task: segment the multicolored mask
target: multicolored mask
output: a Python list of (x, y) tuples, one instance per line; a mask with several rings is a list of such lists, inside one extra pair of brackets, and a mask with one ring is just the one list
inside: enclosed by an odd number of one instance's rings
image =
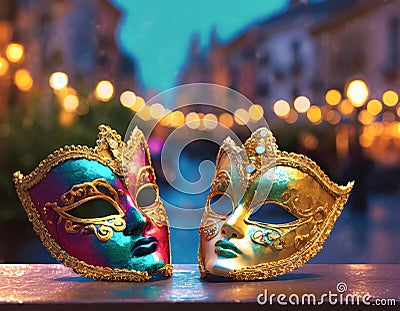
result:
[(64, 264), (80, 274), (95, 279), (118, 281), (144, 281), (159, 273), (170, 277), (172, 273), (168, 222), (164, 207), (160, 199), (147, 143), (141, 131), (135, 127), (126, 146), (118, 134), (108, 126), (100, 125), (96, 148), (84, 146), (67, 146), (56, 151), (43, 160), (31, 174), (24, 176), (19, 172), (14, 173), (14, 180), (19, 197), (35, 230), (50, 253)]
[(202, 276), (220, 276), (240, 280), (264, 279), (284, 274), (299, 267), (320, 251), (349, 196), (353, 182), (344, 187), (333, 183), (313, 161), (303, 155), (279, 151), (272, 134), (267, 128), (262, 128), (253, 133), (242, 148), (238, 146), (229, 138), (224, 141), (217, 157), (215, 175), (207, 201), (200, 228), (199, 265)]

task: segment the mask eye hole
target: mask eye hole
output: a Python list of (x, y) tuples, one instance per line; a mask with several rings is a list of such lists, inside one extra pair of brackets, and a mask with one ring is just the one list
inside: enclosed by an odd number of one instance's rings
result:
[(85, 219), (89, 219), (100, 218), (119, 214), (113, 205), (105, 200), (97, 199), (95, 200), (91, 200), (85, 203), (80, 205), (73, 209), (68, 211), (68, 214), (74, 217)]
[(252, 221), (267, 224), (284, 224), (292, 222), (299, 219), (293, 215), (284, 209), (284, 208), (277, 204), (271, 203), (266, 203), (261, 205), (257, 210), (250, 215), (249, 220)]
[(156, 190), (152, 185), (148, 186), (146, 186), (140, 189), (137, 194), (136, 197), (136, 202), (138, 206), (138, 207), (143, 208), (149, 207), (153, 205), (158, 199), (158, 194)]
[(232, 212), (233, 208), (233, 205), (231, 200), (229, 196), (224, 193), (220, 193), (222, 194), (217, 194), (211, 198), (210, 197), (209, 204), (210, 207), (216, 214), (224, 216), (228, 215)]

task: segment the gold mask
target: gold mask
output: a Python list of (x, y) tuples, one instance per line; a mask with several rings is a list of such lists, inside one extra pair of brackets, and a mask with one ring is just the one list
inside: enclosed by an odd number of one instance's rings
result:
[(337, 185), (328, 178), (315, 162), (303, 155), (279, 151), (272, 133), (267, 128), (260, 128), (246, 141), (244, 147), (237, 146), (230, 138), (226, 139), (221, 147), (217, 157), (215, 174), (200, 226), (199, 265), (202, 276), (220, 276), (240, 280), (266, 279), (287, 273), (301, 266), (320, 251), (349, 196), (353, 183), (343, 186)]

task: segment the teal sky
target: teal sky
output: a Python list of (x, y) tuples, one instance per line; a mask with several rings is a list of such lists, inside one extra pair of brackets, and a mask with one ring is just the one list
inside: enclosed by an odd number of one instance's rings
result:
[(215, 27), (221, 42), (229, 42), (257, 21), (261, 21), (286, 9), (289, 1), (285, 0), (202, 0), (198, 1), (180, 0), (111, 0), (123, 13), (118, 32), (119, 45), (122, 51), (136, 60), (138, 77), (145, 88), (158, 92), (177, 85), (176, 79), (187, 57), (191, 36), (197, 32), (200, 36), (201, 44), (203, 49), (208, 47), (211, 29)]

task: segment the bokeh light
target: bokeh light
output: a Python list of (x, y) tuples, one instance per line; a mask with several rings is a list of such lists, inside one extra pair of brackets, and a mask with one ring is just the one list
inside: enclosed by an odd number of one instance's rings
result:
[(160, 119), (159, 123), (163, 126), (170, 126), (172, 120), (173, 114), (169, 109), (165, 109), (165, 113), (163, 117)]
[(249, 115), (247, 111), (248, 110), (242, 109), (244, 108), (240, 108), (236, 110), (234, 114), (234, 119), (237, 124), (242, 125), (246, 124), (249, 120)]
[(363, 125), (367, 125), (371, 124), (374, 120), (374, 116), (369, 113), (368, 110), (362, 110), (358, 115), (358, 119)]
[(343, 99), (345, 100), (342, 100), (339, 106), (339, 110), (343, 115), (347, 116), (352, 114), (354, 110), (354, 108), (350, 101), (347, 99)]
[(302, 144), (306, 149), (311, 150), (315, 150), (318, 146), (319, 142), (317, 137), (310, 133), (306, 132), (300, 135), (300, 140)]
[(7, 74), (9, 68), (9, 64), (7, 60), (4, 58), (0, 57), (0, 76), (3, 76)]
[(63, 101), (63, 107), (65, 111), (69, 112), (73, 112), (77, 110), (79, 106), (79, 97), (73, 94), (70, 94), (66, 96)]
[(382, 110), (382, 105), (380, 101), (375, 99), (371, 100), (370, 100), (367, 105), (367, 109), (370, 114), (375, 116), (379, 114)]
[(208, 114), (206, 114), (203, 118), (203, 123), (206, 129), (210, 130), (215, 129), (218, 125), (218, 119), (214, 114), (210, 113)]
[(68, 85), (68, 76), (66, 73), (62, 72), (55, 72), (50, 75), (49, 82), (50, 87), (54, 89), (55, 90), (60, 90), (64, 88)]
[(195, 112), (191, 112), (187, 114), (185, 120), (187, 128), (188, 127), (192, 129), (196, 129), (199, 128), (200, 124), (200, 119), (199, 115)]
[(298, 96), (294, 101), (294, 107), (299, 113), (303, 113), (307, 112), (307, 111), (310, 107), (310, 100), (305, 96)]
[(136, 96), (134, 92), (132, 91), (126, 90), (128, 91), (124, 91), (120, 96), (120, 99), (121, 105), (127, 108), (132, 108), (134, 105), (136, 101)]
[(288, 124), (292, 124), (296, 122), (298, 119), (298, 114), (294, 109), (290, 109), (289, 113), (286, 115), (285, 120)]
[(307, 112), (307, 116), (310, 121), (315, 124), (317, 124), (321, 122), (322, 118), (322, 114), (321, 109), (317, 106), (311, 106)]
[(131, 106), (131, 109), (135, 112), (137, 112), (141, 110), (145, 105), (145, 99), (144, 101), (143, 97), (137, 96), (135, 96), (136, 99), (133, 106)]
[(150, 114), (152, 118), (157, 120), (161, 118), (165, 114), (165, 110), (163, 105), (159, 103), (155, 103), (150, 106)]
[(334, 125), (338, 124), (341, 120), (341, 118), (340, 113), (334, 110), (329, 110), (326, 114), (325, 118), (327, 122), (328, 122), (333, 125)]
[(15, 74), (14, 80), (15, 84), (18, 88), (20, 90), (24, 92), (26, 92), (30, 90), (32, 88), (33, 84), (33, 80), (28, 70), (24, 69), (18, 69)]
[(150, 108), (148, 105), (144, 105), (138, 112), (139, 117), (144, 121), (149, 121), (151, 119)]
[(282, 99), (275, 102), (273, 108), (274, 112), (278, 117), (283, 118), (287, 116), (290, 111), (290, 106), (288, 102)]
[(264, 111), (262, 106), (257, 104), (253, 104), (249, 109), (248, 112), (250, 120), (251, 121), (258, 121), (262, 119), (264, 114)]
[(228, 128), (231, 128), (233, 126), (234, 122), (232, 115), (226, 112), (224, 113), (222, 113), (219, 117), (219, 123), (224, 126)]
[(94, 92), (96, 99), (100, 101), (107, 102), (113, 97), (114, 93), (114, 88), (113, 84), (110, 81), (106, 80), (101, 80), (103, 81), (99, 81), (95, 89), (95, 92)]
[(172, 114), (170, 125), (173, 127), (179, 127), (185, 123), (185, 117), (183, 113), (181, 111), (177, 110), (178, 111), (174, 111), (170, 114)]
[(342, 98), (342, 97), (341, 93), (338, 90), (334, 89), (330, 89), (332, 90), (328, 90), (325, 95), (325, 99), (328, 104), (332, 106), (335, 106), (339, 104)]
[(17, 63), (22, 61), (24, 56), (24, 49), (22, 45), (17, 43), (11, 43), (7, 46), (6, 51), (6, 56), (10, 62)]
[(347, 88), (346, 94), (347, 96), (350, 100), (354, 107), (359, 107), (363, 106), (363, 105), (368, 98), (369, 94), (369, 89), (366, 83), (362, 80), (357, 79), (350, 82)]
[(384, 92), (382, 98), (383, 101), (385, 105), (389, 107), (393, 107), (397, 104), (399, 99), (398, 95), (395, 91), (391, 90), (387, 90), (389, 91)]

